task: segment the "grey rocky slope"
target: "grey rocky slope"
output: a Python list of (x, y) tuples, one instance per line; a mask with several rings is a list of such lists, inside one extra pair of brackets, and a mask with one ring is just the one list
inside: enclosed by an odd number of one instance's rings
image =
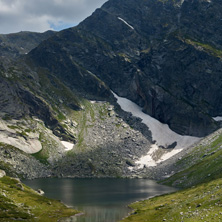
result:
[(32, 179), (40, 177), (47, 177), (51, 176), (51, 172), (49, 168), (45, 165), (40, 162), (34, 157), (33, 157), (22, 151), (12, 146), (1, 143), (0, 146), (0, 168), (6, 171), (8, 176), (26, 178)]
[[(145, 168), (132, 171), (130, 167), (134, 167), (137, 160), (148, 152), (153, 143), (152, 132), (139, 120), (122, 111), (118, 106), (111, 90), (120, 96), (128, 98), (142, 107), (143, 111), (162, 122), (168, 124), (170, 128), (180, 134), (202, 137), (219, 128), (220, 124), (211, 117), (222, 116), (221, 71), (221, 57), (222, 57), (220, 19), (221, 5), (219, 0), (174, 1), (110, 0), (76, 27), (55, 33), (49, 38), (38, 45), (32, 44), (33, 50), (24, 56), (20, 56), (13, 60), (11, 55), (5, 58), (0, 71), (1, 85), (0, 104), (2, 121), (0, 127), (3, 142), (7, 144), (6, 137), (10, 138), (10, 144), (18, 148), (25, 145), (30, 147), (30, 153), (34, 153), (31, 142), (39, 142), (38, 151), (35, 157), (43, 163), (42, 170), (46, 165), (50, 172), (48, 175), (77, 177), (90, 176), (149, 176), (150, 169)], [(64, 145), (64, 141), (74, 146), (72, 150), (68, 150)], [(164, 148), (163, 152), (169, 151)]]

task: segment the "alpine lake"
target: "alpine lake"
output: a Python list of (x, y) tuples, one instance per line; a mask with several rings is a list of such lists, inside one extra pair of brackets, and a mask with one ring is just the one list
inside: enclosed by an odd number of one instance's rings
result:
[(112, 179), (108, 178), (102, 179), (92, 179), (48, 178), (41, 178), (43, 179), (28, 180), (24, 180), (23, 183), (36, 190), (38, 189), (42, 189), (47, 197), (60, 200), (66, 205), (83, 212), (78, 216), (74, 216), (68, 219), (64, 219), (64, 221), (71, 222), (118, 222), (133, 211), (127, 206), (133, 202), (149, 198), (155, 196), (176, 191), (176, 189), (174, 188), (158, 184), (155, 181), (147, 179)]

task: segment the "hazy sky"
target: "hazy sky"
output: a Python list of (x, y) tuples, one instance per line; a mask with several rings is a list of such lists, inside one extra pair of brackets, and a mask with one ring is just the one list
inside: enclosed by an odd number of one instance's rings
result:
[(28, 31), (43, 32), (50, 29), (59, 30), (76, 25), (88, 16), (92, 14), (95, 9), (102, 6), (107, 0), (0, 0), (0, 34), (19, 32), (20, 31)]

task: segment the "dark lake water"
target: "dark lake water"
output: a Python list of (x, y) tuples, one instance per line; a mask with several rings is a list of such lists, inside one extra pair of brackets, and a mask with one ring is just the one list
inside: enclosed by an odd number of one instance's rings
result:
[(133, 202), (151, 197), (157, 195), (175, 191), (174, 188), (157, 184), (155, 181), (146, 179), (68, 179), (49, 178), (45, 179), (26, 180), (22, 182), (34, 189), (42, 189), (47, 197), (61, 200), (65, 204), (83, 212), (83, 216), (74, 217), (68, 221), (79, 222), (116, 222), (128, 215), (131, 210), (126, 206)]

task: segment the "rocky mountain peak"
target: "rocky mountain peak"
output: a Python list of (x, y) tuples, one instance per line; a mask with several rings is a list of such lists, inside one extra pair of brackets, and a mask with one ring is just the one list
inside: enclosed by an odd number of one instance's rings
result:
[[(204, 136), (219, 126), (211, 117), (221, 115), (222, 109), (218, 102), (222, 96), (220, 91), (221, 41), (221, 31), (220, 26), (222, 21), (220, 17), (220, 1), (160, 1), (152, 0), (148, 1), (136, 0), (120, 1), (110, 0), (76, 27), (61, 32), (32, 51), (29, 56), (36, 64), (52, 70), (65, 81), (72, 82), (73, 87), (81, 86), (85, 90), (94, 93), (97, 86), (89, 88), (86, 80), (91, 72), (111, 89), (120, 95), (128, 98), (144, 108), (144, 111), (164, 123), (168, 124), (172, 129), (181, 134)], [(78, 72), (80, 66), (81, 72), (85, 72), (84, 78), (76, 76), (83, 76)], [(209, 76), (209, 71), (214, 74)]]

